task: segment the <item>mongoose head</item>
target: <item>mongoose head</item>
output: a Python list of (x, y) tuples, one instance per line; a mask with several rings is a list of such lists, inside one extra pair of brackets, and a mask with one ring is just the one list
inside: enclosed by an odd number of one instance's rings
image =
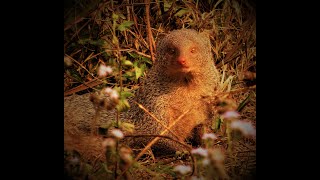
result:
[(196, 72), (194, 73), (199, 73), (204, 66), (213, 65), (210, 42), (209, 38), (203, 33), (198, 33), (197, 31), (189, 29), (181, 29), (179, 30), (175, 30), (163, 36), (157, 43), (157, 52), (156, 56), (157, 58), (156, 62), (158, 67), (165, 73), (169, 75), (181, 75)]

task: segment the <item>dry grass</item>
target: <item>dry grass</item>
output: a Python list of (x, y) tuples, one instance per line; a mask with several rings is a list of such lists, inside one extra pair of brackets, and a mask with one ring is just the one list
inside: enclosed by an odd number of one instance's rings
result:
[[(140, 85), (145, 73), (155, 59), (155, 43), (161, 33), (184, 27), (209, 32), (215, 62), (222, 75), (220, 87), (222, 93), (217, 96), (219, 101), (227, 102), (228, 107), (238, 108), (242, 119), (246, 119), (256, 125), (256, 95), (255, 91), (256, 55), (256, 28), (255, 6), (246, 0), (196, 1), (151, 1), (148, 7), (144, 1), (93, 1), (80, 0), (65, 9), (64, 40), (65, 65), (64, 78), (64, 87), (65, 95), (76, 93), (81, 94), (98, 90), (106, 86), (124, 88), (133, 93)], [(65, 130), (76, 138), (65, 139), (66, 160), (71, 157), (80, 157), (82, 164), (78, 169), (84, 170), (81, 174), (73, 173), (73, 179), (81, 179), (87, 176), (90, 179), (99, 179), (103, 178), (116, 179), (126, 178), (141, 179), (166, 179), (183, 178), (173, 171), (173, 167), (179, 164), (188, 164), (196, 167), (195, 174), (203, 175), (209, 171), (197, 163), (193, 162), (190, 156), (186, 154), (175, 157), (154, 158), (151, 152), (129, 166), (118, 158), (110, 163), (106, 162), (106, 154), (101, 146), (102, 138), (83, 135), (71, 124), (65, 123)], [(220, 148), (225, 152), (225, 160), (224, 167), (230, 179), (255, 178), (256, 139), (244, 138), (235, 132), (229, 133), (227, 123), (223, 122), (221, 126), (213, 129), (218, 138), (213, 146), (205, 146), (209, 149)], [(113, 67), (113, 73), (106, 78), (98, 78), (97, 71), (100, 64), (105, 64)], [(77, 147), (83, 151), (75, 153), (68, 147), (82, 146), (86, 143), (86, 147)], [(214, 176), (223, 177), (218, 171), (210, 172), (207, 178)], [(214, 120), (213, 127), (217, 127), (217, 119)], [(123, 173), (127, 169), (128, 176)], [(118, 170), (117, 176), (113, 173)], [(209, 167), (219, 168), (213, 165)], [(146, 12), (151, 14), (147, 17)]]

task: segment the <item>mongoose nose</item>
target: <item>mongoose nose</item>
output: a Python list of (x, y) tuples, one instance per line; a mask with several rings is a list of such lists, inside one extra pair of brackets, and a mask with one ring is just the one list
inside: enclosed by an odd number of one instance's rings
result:
[(184, 57), (178, 57), (177, 62), (181, 65), (186, 65), (186, 61)]

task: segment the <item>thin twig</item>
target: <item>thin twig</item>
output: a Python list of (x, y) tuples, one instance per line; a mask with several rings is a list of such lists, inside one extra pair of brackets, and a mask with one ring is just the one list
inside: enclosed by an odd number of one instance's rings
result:
[(72, 61), (78, 64), (78, 65), (88, 72), (88, 74), (92, 76), (92, 77), (96, 79), (98, 78), (94, 77), (94, 75), (90, 72), (81, 64), (76, 60), (67, 54), (64, 55), (66, 56), (72, 60), (74, 60)]
[(228, 92), (219, 92), (219, 95), (233, 94), (241, 92), (243, 92), (251, 90), (256, 89), (256, 85), (254, 85), (252, 86), (243, 88), (235, 89), (237, 90), (232, 90)]
[[(164, 135), (165, 134), (169, 131), (170, 131), (171, 128), (187, 114), (191, 109), (188, 110), (182, 114), (171, 124), (170, 125), (170, 126), (161, 132), (160, 135)], [(135, 159), (136, 160), (138, 160), (148, 149), (160, 139), (161, 138), (158, 137), (154, 138), (151, 142), (150, 141), (147, 145), (137, 156)]]
[(153, 49), (154, 46), (153, 45), (154, 43), (152, 34), (151, 30), (150, 19), (150, 14), (149, 16), (150, 12), (149, 13), (150, 9), (150, 0), (145, 0), (146, 6), (146, 16), (147, 28), (149, 44), (149, 48), (151, 56), (151, 58), (153, 62), (155, 61)]
[[(162, 137), (168, 137), (166, 136), (162, 136), (165, 134), (169, 131), (170, 132), (173, 134), (175, 134), (170, 131), (170, 129), (179, 121), (189, 112), (190, 112), (191, 108), (190, 109), (186, 111), (182, 114), (168, 127), (164, 126), (163, 124), (163, 127), (165, 127), (165, 131), (164, 129), (159, 135), (149, 135), (152, 136), (156, 136), (153, 140), (146, 145), (142, 151), (138, 154), (134, 160), (134, 161), (138, 161), (139, 158), (154, 144)], [(158, 122), (162, 125), (162, 123), (160, 123), (159, 119), (156, 118), (153, 114), (149, 113), (148, 112), (143, 106), (138, 103), (134, 101), (138, 106), (144, 110)], [(122, 173), (118, 178), (119, 180), (119, 177), (123, 176), (126, 171), (132, 166), (128, 166)], [(195, 163), (192, 164), (194, 164), (192, 174), (194, 173), (195, 167)], [(187, 145), (183, 145), (189, 148), (187, 149), (190, 151), (191, 149)], [(193, 162), (195, 162), (192, 156), (191, 155)], [(179, 144), (183, 144), (183, 142), (179, 142)]]
[(171, 133), (178, 139), (179, 139), (179, 136), (175, 134), (175, 133), (170, 130), (170, 128), (165, 125), (153, 114), (147, 110), (144, 106), (133, 100), (133, 102), (137, 104), (139, 107), (140, 108), (143, 110), (155, 120), (162, 126)]
[[(148, 134), (139, 134), (137, 135), (125, 135), (125, 138), (130, 137), (134, 138), (143, 137), (157, 137), (162, 138), (169, 139), (185, 147), (189, 150), (191, 150), (191, 147), (188, 145), (179, 141), (179, 140), (174, 139), (171, 137), (166, 135), (162, 135)], [(108, 137), (110, 136), (106, 136), (104, 137)]]

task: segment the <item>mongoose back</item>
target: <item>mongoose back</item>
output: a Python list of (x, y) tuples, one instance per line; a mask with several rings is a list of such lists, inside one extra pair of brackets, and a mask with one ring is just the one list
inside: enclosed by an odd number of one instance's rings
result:
[[(177, 140), (182, 141), (191, 136), (195, 127), (212, 119), (212, 113), (204, 97), (212, 95), (216, 91), (219, 81), (219, 74), (214, 64), (209, 38), (203, 33), (188, 29), (181, 29), (172, 31), (162, 37), (157, 43), (156, 60), (149, 71), (143, 84), (136, 93), (134, 100), (142, 105), (150, 112), (154, 115), (167, 127), (173, 125), (167, 135)], [(124, 120), (131, 122), (135, 125), (135, 134), (149, 134), (158, 135), (166, 129), (156, 121), (130, 100), (132, 107), (125, 113)], [(79, 122), (90, 121), (94, 115), (93, 107), (87, 95), (80, 97), (71, 97), (65, 98), (65, 121), (71, 118), (77, 118)], [(161, 139), (151, 147), (155, 154), (172, 153), (178, 150), (183, 150), (182, 146), (175, 142), (167, 139)], [(129, 139), (127, 142), (130, 147), (137, 148), (141, 148), (149, 143), (153, 138), (143, 137)], [(108, 113), (102, 113), (101, 119), (108, 119)], [(172, 125), (180, 115), (181, 119)], [(81, 110), (77, 109), (84, 108)]]

